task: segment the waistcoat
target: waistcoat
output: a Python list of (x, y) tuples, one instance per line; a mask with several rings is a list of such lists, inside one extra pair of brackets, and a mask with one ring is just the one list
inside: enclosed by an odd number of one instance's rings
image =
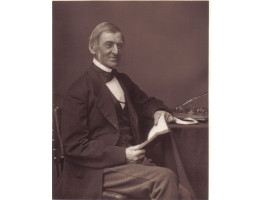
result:
[(130, 123), (128, 105), (126, 100), (125, 108), (124, 106), (123, 110), (119, 102), (111, 92), (112, 99), (115, 107), (120, 130), (120, 135), (116, 145), (119, 146), (126, 147), (130, 146), (135, 145), (135, 141), (134, 141), (131, 129)]

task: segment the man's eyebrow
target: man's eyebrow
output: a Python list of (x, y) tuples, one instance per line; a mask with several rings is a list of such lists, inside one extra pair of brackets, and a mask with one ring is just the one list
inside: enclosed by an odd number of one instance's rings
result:
[[(110, 40), (108, 40), (110, 41), (105, 41), (105, 44), (109, 43), (112, 44), (116, 42)], [(115, 43), (117, 44), (124, 44), (124, 42), (122, 41), (118, 42)]]

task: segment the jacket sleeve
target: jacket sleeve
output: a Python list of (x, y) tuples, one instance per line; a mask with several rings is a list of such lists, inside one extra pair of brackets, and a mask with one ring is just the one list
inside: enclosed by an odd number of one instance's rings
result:
[(164, 110), (169, 112), (169, 108), (160, 100), (156, 99), (157, 98), (146, 96), (148, 95), (144, 92), (133, 82), (131, 80), (127, 75), (123, 75), (126, 80), (127, 86), (128, 86), (131, 99), (132, 102), (138, 115), (143, 116), (147, 118), (153, 118), (155, 111), (160, 110)]
[(102, 168), (114, 166), (124, 164), (126, 160), (125, 148), (116, 146), (106, 146), (102, 141), (96, 140), (90, 140), (89, 137), (90, 134), (88, 121), (89, 115), (89, 105), (89, 96), (90, 91), (86, 85), (85, 81), (80, 82), (72, 86), (69, 90), (65, 100), (62, 113), (61, 130), (63, 142), (65, 153), (65, 159), (78, 165), (83, 166), (94, 168)]

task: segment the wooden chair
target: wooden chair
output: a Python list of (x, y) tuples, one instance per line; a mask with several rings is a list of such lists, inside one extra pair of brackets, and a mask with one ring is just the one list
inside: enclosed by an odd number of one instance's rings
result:
[[(58, 107), (55, 107), (53, 110), (53, 126), (52, 137), (53, 159), (56, 171), (57, 178), (60, 176), (63, 171), (64, 154), (64, 150), (61, 135), (61, 119), (62, 109)], [(126, 196), (122, 194), (109, 191), (103, 191), (102, 196), (103, 199), (113, 200), (127, 199), (127, 197)]]

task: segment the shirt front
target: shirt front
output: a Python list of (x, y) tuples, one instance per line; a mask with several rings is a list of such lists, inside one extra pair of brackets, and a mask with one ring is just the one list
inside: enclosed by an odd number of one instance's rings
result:
[[(125, 96), (120, 84), (116, 77), (114, 76), (112, 80), (106, 83), (106, 85), (110, 91), (119, 102), (123, 110), (125, 106)], [(112, 71), (112, 69), (107, 67), (103, 65), (98, 61), (94, 58), (93, 61), (94, 65), (104, 71), (108, 73), (111, 73)]]

